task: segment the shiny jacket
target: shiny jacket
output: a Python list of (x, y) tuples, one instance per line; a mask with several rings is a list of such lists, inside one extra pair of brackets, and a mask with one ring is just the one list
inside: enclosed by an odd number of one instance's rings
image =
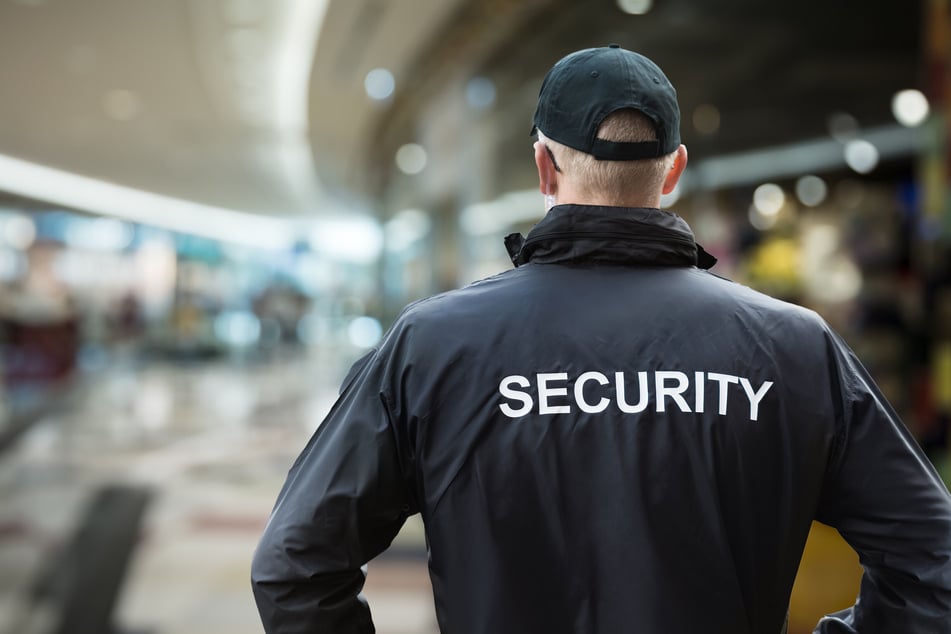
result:
[(859, 554), (866, 571), (856, 606), (820, 622), (817, 632), (951, 633), (951, 497), (924, 455), (846, 344), (814, 312), (776, 300), (697, 268), (706, 259), (683, 220), (660, 210), (564, 205), (553, 208), (523, 241), (511, 242), (516, 269), (407, 307), (376, 349), (353, 366), (339, 399), (291, 469), (253, 560), (253, 590), (269, 634), (373, 632), (370, 611), (361, 596), (364, 564), (386, 549), (409, 514), (423, 514), (437, 617), (444, 634), (685, 633), (771, 634), (781, 632), (803, 547), (814, 518), (836, 528)]

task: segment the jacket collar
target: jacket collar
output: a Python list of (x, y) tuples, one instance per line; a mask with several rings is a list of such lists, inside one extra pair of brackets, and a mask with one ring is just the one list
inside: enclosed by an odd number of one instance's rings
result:
[(692, 231), (684, 220), (675, 214), (654, 208), (635, 208), (568, 204), (552, 207), (543, 219), (524, 238), (519, 234), (511, 234), (505, 238), (506, 248), (516, 267), (527, 262), (542, 263), (606, 263), (636, 266), (697, 266), (708, 270), (717, 261), (695, 242)]

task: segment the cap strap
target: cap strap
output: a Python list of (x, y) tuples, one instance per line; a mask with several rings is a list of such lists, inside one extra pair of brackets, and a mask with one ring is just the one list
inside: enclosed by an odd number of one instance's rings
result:
[(656, 140), (639, 142), (618, 142), (597, 138), (593, 141), (591, 153), (597, 160), (626, 161), (661, 157), (660, 142)]

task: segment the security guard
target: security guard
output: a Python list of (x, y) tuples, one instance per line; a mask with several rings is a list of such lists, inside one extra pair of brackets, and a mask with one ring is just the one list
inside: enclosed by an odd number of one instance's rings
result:
[(253, 589), (268, 634), (373, 632), (370, 612), (361, 595), (364, 564), (385, 550), (409, 515), (423, 514), (439, 626), (450, 634), (778, 633), (783, 629), (790, 593), (812, 520), (837, 528), (860, 556), (866, 571), (856, 606), (820, 621), (818, 633), (951, 633), (951, 495), (850, 349), (815, 313), (768, 297), (704, 271), (712, 263), (682, 219), (658, 208), (662, 194), (672, 191), (686, 164), (675, 90), (657, 65), (640, 55), (614, 46), (579, 51), (560, 60), (543, 80), (535, 116), (535, 162), (549, 211), (527, 237), (507, 239), (516, 269), (406, 307), (377, 348), (354, 366), (334, 407), (292, 467), (253, 560)]

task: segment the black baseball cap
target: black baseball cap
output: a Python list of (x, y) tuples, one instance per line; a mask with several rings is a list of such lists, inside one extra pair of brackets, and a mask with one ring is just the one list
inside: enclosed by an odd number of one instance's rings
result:
[[(660, 157), (673, 152), (680, 144), (680, 114), (675, 88), (657, 65), (647, 57), (612, 44), (606, 47), (585, 49), (570, 54), (558, 61), (543, 80), (533, 121), (532, 135), (539, 129), (548, 138), (602, 160), (627, 161)], [(611, 113), (624, 108), (635, 109), (653, 120), (658, 140), (642, 142), (615, 142), (597, 138), (597, 132), (603, 120)]]

